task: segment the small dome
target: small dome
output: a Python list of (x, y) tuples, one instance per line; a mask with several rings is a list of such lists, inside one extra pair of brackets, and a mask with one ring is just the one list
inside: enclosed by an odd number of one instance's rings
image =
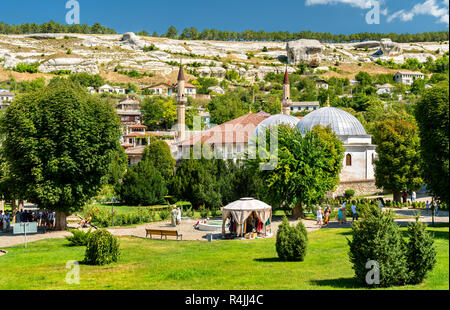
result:
[(303, 134), (312, 129), (316, 125), (321, 125), (325, 127), (330, 126), (333, 131), (336, 135), (367, 135), (366, 131), (358, 119), (349, 113), (343, 110), (337, 108), (331, 107), (324, 107), (308, 114), (302, 119), (298, 122), (297, 126)]
[(278, 125), (282, 124), (285, 125), (295, 128), (295, 127), (299, 121), (299, 119), (293, 116), (288, 115), (284, 114), (278, 114), (270, 117), (262, 121), (256, 128), (253, 134), (253, 135), (257, 137), (260, 134), (266, 129), (272, 127), (270, 126)]

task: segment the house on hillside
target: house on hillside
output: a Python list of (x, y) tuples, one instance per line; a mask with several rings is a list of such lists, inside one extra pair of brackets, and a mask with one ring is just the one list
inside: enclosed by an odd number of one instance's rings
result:
[(140, 104), (138, 100), (132, 99), (128, 97), (128, 98), (117, 103), (116, 108), (117, 113), (119, 116), (122, 125), (131, 125), (138, 124), (141, 122), (142, 114), (140, 110)]
[[(195, 86), (189, 83), (185, 82), (184, 90), (184, 94), (188, 96), (192, 96), (197, 94)], [(174, 84), (174, 89), (176, 89), (178, 93), (178, 84), (176, 84), (175, 86)]]
[(381, 85), (375, 85), (375, 86), (377, 89), (376, 94), (380, 95), (385, 94), (392, 94), (392, 89), (393, 91), (394, 86), (388, 83)]
[(313, 111), (319, 109), (320, 106), (319, 101), (312, 101), (310, 102), (292, 102), (290, 105), (290, 109), (291, 113), (294, 113), (304, 111)]
[(420, 72), (404, 71), (400, 71), (395, 74), (394, 79), (397, 83), (401, 83), (404, 84), (409, 85), (413, 84), (414, 80), (419, 79), (424, 79), (425, 75), (424, 74)]
[(329, 83), (326, 81), (322, 79), (318, 79), (314, 82), (316, 83), (316, 88), (320, 89), (324, 89), (328, 90), (329, 88)]
[(107, 84), (106, 84), (102, 86), (98, 89), (98, 91), (100, 94), (105, 93), (113, 93), (122, 94), (126, 94), (126, 89), (123, 88), (118, 86), (111, 86)]
[(0, 109), (3, 109), (9, 106), (12, 101), (13, 101), (15, 97), (15, 93), (7, 91), (4, 91), (0, 92)]
[(172, 86), (170, 82), (168, 83), (162, 83), (156, 84), (148, 87), (144, 87), (141, 89), (145, 92), (146, 91), (151, 94), (160, 95), (170, 95)]

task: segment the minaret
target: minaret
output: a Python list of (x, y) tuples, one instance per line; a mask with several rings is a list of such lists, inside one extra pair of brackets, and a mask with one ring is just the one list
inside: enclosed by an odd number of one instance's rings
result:
[(185, 78), (183, 69), (182, 64), (180, 64), (180, 68), (178, 76), (178, 90), (176, 98), (177, 108), (177, 119), (178, 141), (183, 141), (185, 138), (185, 111), (186, 107), (187, 99), (185, 92)]
[(283, 98), (281, 102), (282, 106), (282, 114), (290, 115), (290, 106), (292, 102), (290, 96), (290, 82), (287, 67), (286, 65), (285, 77), (284, 75), (283, 92)]

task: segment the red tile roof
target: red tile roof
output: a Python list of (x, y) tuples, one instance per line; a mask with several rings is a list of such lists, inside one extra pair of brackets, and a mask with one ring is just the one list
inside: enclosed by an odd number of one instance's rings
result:
[(138, 129), (136, 128), (141, 128), (146, 129), (147, 127), (147, 126), (140, 124), (136, 124), (134, 125), (128, 126), (128, 128), (134, 128)]
[(248, 143), (248, 138), (254, 131), (260, 122), (272, 115), (264, 112), (260, 112), (256, 114), (249, 113), (240, 117), (199, 133), (192, 136), (185, 140), (178, 143), (178, 146), (192, 146), (200, 142), (210, 144), (239, 143)]

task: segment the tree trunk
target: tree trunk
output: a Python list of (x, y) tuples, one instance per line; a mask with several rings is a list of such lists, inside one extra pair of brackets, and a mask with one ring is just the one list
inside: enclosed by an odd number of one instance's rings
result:
[(11, 210), (13, 214), (14, 214), (16, 207), (16, 200), (14, 197), (11, 201)]
[(293, 210), (292, 214), (292, 218), (295, 220), (304, 218), (303, 207), (302, 208), (302, 203), (298, 203)]
[(401, 202), (401, 192), (397, 191), (394, 191), (393, 194), (393, 200), (396, 202)]
[(58, 231), (65, 230), (66, 230), (67, 222), (67, 214), (66, 214), (62, 212), (55, 212), (55, 224), (54, 229)]

